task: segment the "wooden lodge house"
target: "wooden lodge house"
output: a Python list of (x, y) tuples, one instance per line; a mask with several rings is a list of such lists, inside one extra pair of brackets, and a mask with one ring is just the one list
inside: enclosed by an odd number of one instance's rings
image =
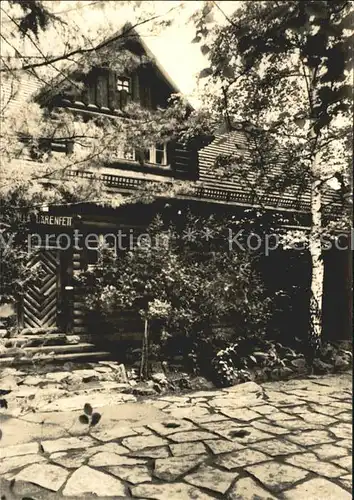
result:
[[(189, 147), (176, 143), (172, 145), (153, 145), (147, 150), (143, 162), (134, 156), (134, 152), (125, 153), (113, 163), (100, 170), (99, 176), (112, 196), (127, 195), (151, 183), (193, 182), (193, 189), (186, 195), (178, 195), (168, 201), (171, 212), (175, 215), (189, 209), (196, 213), (210, 214), (220, 212), (240, 216), (245, 210), (255, 206), (254, 194), (237, 178), (222, 180), (214, 176), (212, 167), (219, 154), (231, 154), (237, 147), (244, 147), (244, 138), (240, 130), (227, 133), (219, 133), (196, 146)], [(67, 338), (80, 336), (79, 344), (70, 343), (71, 347), (56, 346), (54, 339), (47, 352), (55, 351), (58, 359), (89, 358), (102, 357), (105, 353), (94, 345), (88, 339), (83, 310), (84, 295), (75, 286), (75, 273), (84, 266), (96, 263), (97, 252), (84, 250), (80, 252), (71, 247), (64, 251), (52, 247), (41, 249), (33, 258), (33, 265), (40, 265), (43, 270), (40, 283), (28, 288), (18, 308), (18, 326), (24, 337), (30, 329), (56, 329), (59, 335), (65, 334)], [(63, 108), (86, 117), (101, 115), (114, 117), (116, 108), (122, 107), (127, 97), (140, 103), (144, 107), (165, 107), (171, 94), (177, 93), (178, 89), (160, 65), (154, 58), (144, 42), (137, 35), (129, 42), (129, 49), (140, 56), (147, 57), (150, 61), (129, 75), (114, 74), (106, 70), (94, 69), (83, 100), (53, 89), (42, 102), (44, 106)], [(50, 206), (36, 214), (33, 224), (38, 234), (57, 234), (65, 232), (71, 235), (78, 227), (83, 234), (93, 232), (98, 234), (115, 233), (122, 228), (141, 227), (148, 224), (155, 214), (165, 209), (166, 200), (162, 197), (147, 205), (130, 205), (115, 209), (88, 203), (63, 206)], [(340, 339), (350, 339), (350, 315), (351, 291), (348, 279), (351, 252), (333, 250), (326, 258), (325, 281), (324, 315), (328, 337)], [(269, 211), (278, 214), (285, 214), (293, 227), (308, 228), (310, 219), (310, 195), (307, 191), (299, 198), (290, 189), (280, 193), (275, 192), (265, 195), (263, 201)], [(286, 252), (277, 252), (269, 258), (266, 279), (270, 290), (284, 287), (284, 279), (298, 285), (304, 264)], [(29, 76), (11, 105), (21, 107), (21, 101), (41, 97), (41, 88)], [(49, 147), (66, 155), (76, 144), (59, 145), (54, 143)], [(72, 173), (88, 179), (98, 175), (91, 169)], [(119, 333), (128, 335), (135, 328), (131, 325), (123, 325)], [(301, 328), (300, 322), (296, 320), (298, 313), (295, 305), (293, 313), (296, 328)], [(332, 212), (341, 210), (340, 202), (335, 201), (331, 207)], [(26, 159), (29, 168), (35, 168), (36, 159)]]

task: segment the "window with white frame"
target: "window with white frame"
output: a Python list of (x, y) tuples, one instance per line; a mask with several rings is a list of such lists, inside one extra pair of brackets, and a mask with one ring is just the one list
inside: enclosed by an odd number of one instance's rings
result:
[(132, 161), (137, 161), (141, 163), (147, 163), (159, 165), (164, 166), (168, 166), (167, 147), (167, 143), (161, 143), (142, 150), (126, 147), (120, 148), (118, 153), (120, 158)]
[(160, 143), (162, 144), (157, 144), (152, 146), (148, 148), (143, 151), (143, 157), (145, 162), (160, 165), (165, 166), (168, 164), (167, 159), (167, 147), (166, 143)]
[(123, 91), (128, 92), (126, 93), (130, 94), (130, 78), (126, 77), (122, 77), (118, 76), (116, 80), (116, 87), (118, 91), (118, 92)]
[(124, 108), (128, 102), (131, 96), (131, 79), (128, 77), (117, 76), (116, 79), (116, 86), (118, 97), (118, 104), (120, 109)]

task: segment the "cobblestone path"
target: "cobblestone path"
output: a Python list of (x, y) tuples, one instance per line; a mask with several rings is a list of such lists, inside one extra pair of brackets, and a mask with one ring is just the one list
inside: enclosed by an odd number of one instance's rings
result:
[[(1, 499), (17, 498), (50, 499), (66, 497), (77, 498), (130, 498), (172, 500), (194, 499), (265, 500), (275, 499), (300, 500), (351, 500), (352, 393), (350, 373), (338, 376), (318, 377), (282, 382), (266, 383), (260, 386), (252, 382), (221, 390), (195, 392), (181, 396), (161, 396), (157, 399), (147, 399), (142, 403), (157, 410), (162, 416), (155, 420), (149, 418), (145, 425), (131, 426), (105, 419), (104, 412), (99, 424), (84, 435), (73, 435), (67, 432), (58, 438), (32, 441), (3, 447), (0, 453)], [(141, 403), (131, 403), (137, 410), (141, 411)]]

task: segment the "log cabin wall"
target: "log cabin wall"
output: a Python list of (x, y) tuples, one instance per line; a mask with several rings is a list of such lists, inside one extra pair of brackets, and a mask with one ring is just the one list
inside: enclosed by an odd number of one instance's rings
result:
[[(45, 258), (44, 269), (50, 267), (43, 286), (55, 276), (60, 276), (60, 286), (57, 290), (57, 320), (56, 325), (60, 331), (84, 336), (100, 347), (109, 345), (112, 350), (116, 349), (119, 342), (140, 340), (143, 331), (141, 319), (135, 310), (118, 314), (114, 329), (104, 331), (99, 325), (91, 329), (86, 317), (85, 298), (85, 291), (75, 283), (75, 276), (89, 264), (94, 263), (84, 252), (71, 248), (57, 253), (57, 271), (52, 269), (54, 260)], [(265, 284), (271, 296), (279, 289), (291, 291), (289, 297), (280, 298), (275, 306), (278, 312), (274, 318), (274, 327), (287, 337), (301, 337), (306, 334), (308, 298), (305, 291), (309, 288), (310, 266), (307, 256), (302, 257), (296, 252), (282, 251), (278, 250), (263, 258), (261, 270)], [(350, 340), (352, 335), (351, 324), (351, 301), (352, 297), (351, 278), (351, 251), (333, 249), (324, 252), (325, 272), (323, 314), (324, 330), (324, 338), (330, 340)], [(85, 234), (90, 233), (98, 234), (117, 233), (120, 228), (127, 234), (130, 228), (135, 229), (137, 234), (146, 227), (157, 212), (163, 214), (166, 203), (162, 200), (150, 206), (144, 206), (144, 211), (138, 206), (125, 207), (118, 210), (99, 208), (93, 206), (75, 207), (80, 213), (83, 222), (80, 230)], [(165, 211), (174, 213), (164, 213), (168, 220), (181, 209), (184, 213), (189, 210), (200, 215), (206, 215), (229, 212), (240, 218), (243, 211), (241, 207), (227, 210), (225, 206), (209, 204), (202, 202), (173, 201), (169, 200), (168, 207)], [(70, 207), (62, 207), (61, 212), (43, 216), (44, 221), (65, 221), (73, 219)], [(55, 326), (41, 322), (44, 316), (34, 322), (33, 313), (28, 324), (28, 311), (22, 308), (20, 315), (23, 327)], [(45, 233), (60, 232), (72, 233), (73, 227), (64, 229), (46, 225), (36, 226), (36, 231), (40, 231), (43, 237)], [(45, 294), (37, 300), (47, 301), (43, 307), (48, 306), (48, 300)], [(232, 330), (229, 323), (216, 327)], [(25, 299), (31, 303), (33, 308), (32, 294)], [(289, 323), (288, 309), (293, 319)], [(49, 253), (54, 253), (52, 248)]]
[[(353, 315), (353, 299), (352, 280), (353, 276), (352, 259), (352, 249), (343, 249), (333, 248), (324, 252), (324, 280), (323, 303), (323, 336), (325, 340), (335, 341), (336, 340), (345, 340), (352, 341), (353, 333), (353, 327), (352, 323)], [(342, 240), (341, 244), (345, 247)]]
[(82, 256), (80, 251), (74, 250), (73, 257), (73, 296), (71, 314), (72, 316), (70, 324), (70, 328), (74, 334), (78, 334), (87, 333), (87, 326), (85, 318), (85, 295), (83, 290), (75, 284), (75, 278), (82, 267)]

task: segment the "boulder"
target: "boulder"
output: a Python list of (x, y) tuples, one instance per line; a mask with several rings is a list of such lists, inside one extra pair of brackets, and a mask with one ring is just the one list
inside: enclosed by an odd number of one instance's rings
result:
[(254, 371), (255, 376), (255, 380), (258, 382), (265, 382), (267, 379), (268, 378), (266, 373), (261, 369), (258, 369)]
[(121, 383), (127, 383), (128, 379), (126, 371), (124, 364), (110, 361), (102, 361), (101, 363), (100, 361), (101, 368), (103, 367), (107, 367), (111, 369), (113, 371), (114, 375), (114, 380)]
[(30, 400), (34, 398), (36, 394), (39, 390), (38, 388), (26, 386), (22, 386), (19, 390), (16, 391), (15, 396), (18, 398), (26, 398)]
[(250, 408), (264, 398), (263, 389), (261, 386), (254, 382), (244, 382), (232, 387), (227, 387), (221, 390), (226, 394), (229, 394), (229, 402), (225, 397), (225, 404), (234, 408), (244, 408), (248, 407)]
[(293, 376), (293, 370), (292, 370), (288, 367), (282, 367), (281, 369), (280, 367), (281, 377), (283, 378), (287, 378)]
[(79, 344), (80, 342), (80, 337), (76, 335), (68, 335), (66, 338), (67, 345), (68, 344)]
[(215, 385), (209, 380), (203, 377), (199, 376), (198, 377), (192, 378), (190, 381), (190, 385), (191, 389), (195, 391), (202, 390), (215, 389)]
[(132, 369), (127, 371), (127, 376), (130, 381), (132, 380), (136, 380), (138, 377), (137, 372), (136, 374), (136, 370)]
[(350, 358), (348, 358), (348, 356), (338, 354), (335, 358), (334, 361), (334, 365), (336, 370), (343, 371), (350, 369), (351, 365)]
[(294, 375), (294, 371), (287, 367), (280, 367), (278, 368), (274, 368), (271, 372), (270, 376), (271, 380), (284, 380)]
[(16, 376), (20, 375), (24, 375), (24, 372), (21, 372), (19, 371), (15, 368), (5, 367), (1, 372), (1, 378), (3, 378), (9, 375)]
[(28, 376), (23, 380), (23, 384), (29, 386), (35, 386), (46, 383), (46, 381), (44, 378), (36, 376)]
[(58, 383), (60, 383), (70, 378), (72, 374), (69, 372), (65, 371), (63, 372), (57, 372), (47, 373), (46, 375), (46, 379), (51, 382)]
[(275, 380), (274, 381), (281, 379), (280, 372), (279, 368), (276, 368), (272, 370), (270, 376), (271, 380)]
[(324, 362), (318, 358), (315, 358), (313, 365), (314, 373), (317, 374), (321, 375), (322, 374), (327, 374), (333, 372), (333, 366), (329, 364)]
[(108, 373), (112, 373), (112, 369), (110, 367), (106, 366), (97, 366), (96, 368), (95, 366), (95, 370), (99, 373), (103, 373), (104, 374)]
[(99, 375), (95, 370), (87, 369), (88, 370), (83, 369), (81, 370), (75, 370), (75, 375), (76, 375), (84, 382), (89, 382), (98, 381), (99, 379)]
[(162, 362), (160, 362), (152, 361), (150, 364), (150, 368), (152, 373), (154, 374), (158, 374), (164, 371), (163, 369)]
[(75, 364), (71, 362), (67, 362), (65, 363), (64, 363), (63, 367), (64, 371), (68, 371), (69, 372), (73, 370), (75, 365), (73, 365)]
[(8, 349), (7, 346), (6, 348), (4, 344), (0, 343), (0, 354), (6, 354), (8, 350)]
[(352, 362), (353, 358), (353, 353), (351, 351), (342, 349), (338, 349), (337, 354), (338, 355), (346, 359), (351, 362)]
[(156, 383), (154, 383), (153, 388), (156, 393), (161, 393), (165, 390), (164, 389), (160, 384)]
[(128, 378), (126, 372), (126, 370), (124, 364), (120, 364), (114, 368), (114, 376), (115, 380), (121, 383), (126, 383), (128, 382)]
[(138, 383), (135, 387), (133, 387), (132, 393), (135, 395), (147, 396), (156, 395), (156, 392), (153, 387), (149, 387), (149, 386), (142, 383)]
[(166, 385), (168, 384), (168, 380), (165, 374), (166, 373), (161, 372), (159, 373), (153, 373), (151, 377), (154, 382), (161, 385)]
[(41, 406), (41, 404), (45, 403), (49, 403), (61, 397), (68, 396), (69, 394), (68, 392), (64, 390), (57, 387), (50, 387), (39, 390), (34, 396), (36, 406)]
[(291, 361), (290, 365), (299, 373), (306, 373), (307, 369), (307, 364), (305, 359), (301, 357)]
[(0, 338), (6, 338), (8, 336), (8, 332), (7, 329), (1, 328), (0, 331)]
[(71, 375), (66, 379), (65, 380), (66, 383), (71, 386), (77, 386), (81, 384), (82, 383), (82, 379), (77, 375), (76, 376), (75, 372), (69, 374)]
[(6, 375), (0, 379), (0, 389), (7, 391), (15, 391), (18, 387), (17, 381), (14, 375)]

